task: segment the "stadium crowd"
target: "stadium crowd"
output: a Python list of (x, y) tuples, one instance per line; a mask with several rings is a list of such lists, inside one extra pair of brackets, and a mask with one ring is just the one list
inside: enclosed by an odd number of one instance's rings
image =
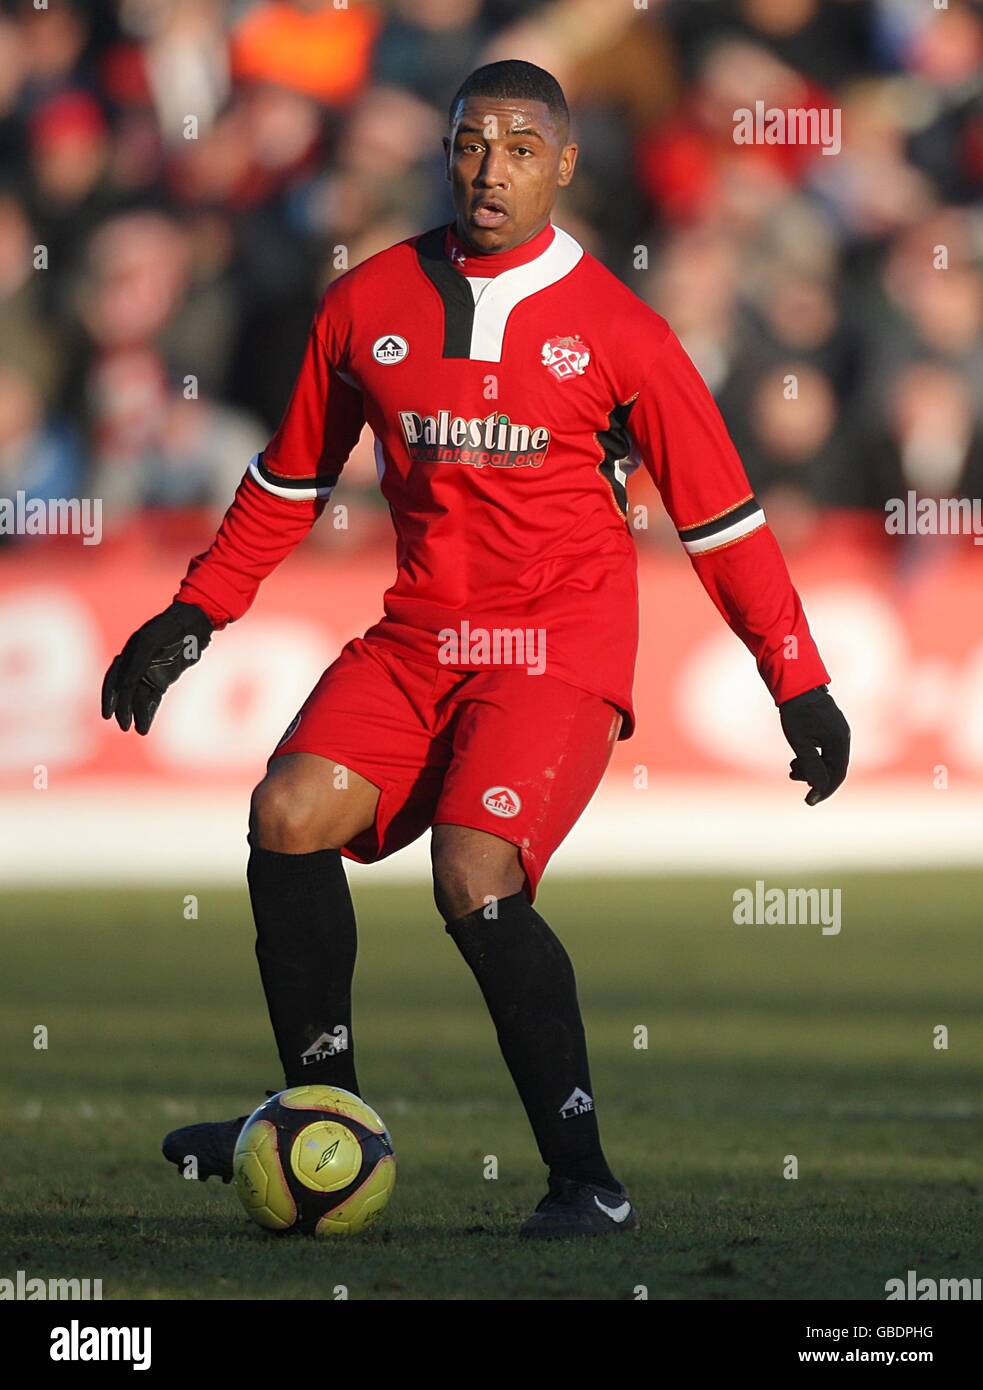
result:
[[(983, 11), (963, 0), (671, 0), (72, 0), (6, 0), (0, 13), (0, 496), (101, 496), (109, 538), (137, 525), (166, 538), (169, 518), (192, 514), (201, 540), (225, 507), (249, 459), (275, 428), (297, 369), (318, 292), (348, 265), (451, 216), (441, 148), (448, 102), (465, 73), (484, 61), (520, 56), (552, 70), (566, 89), (581, 150), (577, 176), (555, 218), (671, 322), (717, 397), (756, 489), (786, 547), (815, 532), (829, 508), (874, 513), (910, 488), (932, 496), (980, 496), (983, 474)], [(843, 147), (833, 156), (814, 146), (735, 143), (735, 112), (762, 100), (767, 108), (838, 110)], [(320, 541), (364, 546), (389, 530), (365, 436), (345, 472), (349, 527)], [(658, 545), (667, 531), (657, 522), (639, 540)]]

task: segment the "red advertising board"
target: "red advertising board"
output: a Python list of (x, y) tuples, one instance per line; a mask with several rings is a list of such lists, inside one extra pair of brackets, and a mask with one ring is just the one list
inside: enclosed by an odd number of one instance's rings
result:
[[(98, 699), (103, 670), (133, 628), (169, 603), (184, 565), (172, 553), (132, 541), (83, 550), (79, 546), (23, 547), (0, 560), (0, 787), (25, 790), (40, 765), (63, 786), (90, 778), (162, 779), (172, 787), (247, 787), (261, 776), (266, 757), (321, 671), (347, 641), (375, 622), (394, 567), (388, 552), (332, 555), (328, 549), (297, 552), (267, 583), (247, 617), (215, 638), (200, 666), (167, 694), (150, 738), (125, 737), (99, 717)], [(846, 531), (834, 543), (800, 553), (792, 562), (793, 575), (855, 737), (852, 779), (913, 778), (927, 786), (940, 776), (968, 787), (983, 781), (983, 550), (969, 546), (937, 546), (916, 565), (900, 569), (888, 555)], [(747, 776), (771, 782), (786, 775), (787, 755), (772, 704), (745, 649), (721, 621), (681, 553), (657, 550), (639, 554), (642, 636), (636, 679), (637, 733), (617, 748), (609, 778)]]

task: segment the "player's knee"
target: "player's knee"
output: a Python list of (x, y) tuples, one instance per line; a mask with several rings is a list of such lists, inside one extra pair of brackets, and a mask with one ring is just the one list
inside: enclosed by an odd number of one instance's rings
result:
[(446, 922), (454, 921), (477, 909), (485, 907), (491, 901), (510, 896), (519, 891), (525, 882), (517, 849), (505, 845), (501, 853), (493, 857), (476, 854), (473, 845), (435, 842), (432, 850), (434, 895), (438, 910)]
[(251, 800), (250, 821), (251, 842), (258, 847), (283, 853), (306, 853), (326, 848), (335, 848), (319, 800), (301, 780), (282, 775), (266, 777), (255, 789)]

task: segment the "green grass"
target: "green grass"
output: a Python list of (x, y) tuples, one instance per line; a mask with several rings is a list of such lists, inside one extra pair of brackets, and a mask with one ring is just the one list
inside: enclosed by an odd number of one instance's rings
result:
[[(337, 1284), (357, 1299), (631, 1299), (639, 1284), (655, 1299), (884, 1299), (884, 1281), (911, 1268), (931, 1277), (980, 1276), (983, 1266), (979, 1197), (983, 1123), (983, 1024), (979, 1014), (981, 873), (827, 876), (821, 882), (843, 887), (843, 933), (825, 939), (817, 927), (734, 927), (730, 879), (554, 882), (537, 903), (567, 944), (577, 967), (606, 1152), (640, 1207), (645, 1228), (636, 1237), (538, 1247), (518, 1244), (514, 1229), (544, 1191), (541, 1167), (474, 983), (437, 920), (424, 887), (359, 891), (361, 943), (354, 1016), (361, 1083), (393, 1131), (400, 1171), (391, 1207), (375, 1226), (351, 1242), (271, 1238), (249, 1223), (229, 1187), (181, 1181), (158, 1154), (161, 1133), (195, 1118), (225, 1118), (252, 1106), (280, 1081), (252, 953), (252, 932), (245, 893), (201, 891), (198, 921), (184, 921), (182, 892), (50, 892), (0, 897), (3, 1166), (0, 1184), (0, 1275), (102, 1278), (104, 1298), (332, 1298)], [(949, 1050), (932, 1048), (935, 1025), (948, 1026)], [(498, 1180), (482, 1177), (487, 1154), (499, 1158)], [(49, 1028), (48, 1050), (33, 1048), (34, 1027)], [(788, 1154), (798, 1157), (798, 1180), (781, 1177)], [(648, 1028), (647, 1050), (632, 1045), (637, 1026)]]

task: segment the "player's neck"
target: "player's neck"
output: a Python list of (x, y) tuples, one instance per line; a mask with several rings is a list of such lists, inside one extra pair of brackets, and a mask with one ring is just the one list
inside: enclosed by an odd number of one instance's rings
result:
[(506, 250), (485, 253), (480, 251), (459, 234), (456, 224), (450, 224), (447, 231), (446, 250), (452, 264), (465, 276), (490, 277), (525, 264), (535, 259), (547, 249), (555, 237), (555, 229), (549, 220), (542, 229), (516, 246)]

